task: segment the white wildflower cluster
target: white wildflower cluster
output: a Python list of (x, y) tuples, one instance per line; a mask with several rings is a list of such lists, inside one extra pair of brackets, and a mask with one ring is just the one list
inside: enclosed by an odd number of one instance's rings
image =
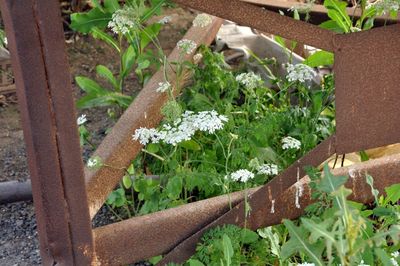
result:
[(94, 158), (90, 158), (87, 162), (87, 167), (92, 169), (100, 167), (102, 164), (100, 157), (92, 157)]
[(128, 33), (130, 29), (139, 27), (140, 23), (140, 20), (136, 14), (135, 10), (133, 8), (129, 7), (125, 7), (122, 9), (117, 10), (113, 13), (112, 18), (112, 19), (108, 24), (108, 28), (110, 28), (113, 32), (117, 34), (121, 33), (124, 34)]
[(315, 264), (313, 263), (303, 262), (305, 263), (297, 264), (297, 266), (315, 266)]
[(398, 12), (400, 9), (400, 0), (378, 0), (373, 3), (369, 3), (367, 7), (368, 8), (370, 8), (375, 7), (378, 12), (379, 13), (383, 14), (387, 14), (393, 12)]
[(159, 130), (152, 128), (149, 129), (145, 128), (140, 128), (136, 130), (133, 139), (140, 142), (143, 146), (149, 143), (158, 143), (161, 141), (175, 146), (181, 142), (184, 141), (190, 140), (197, 130), (213, 134), (218, 130), (223, 129), (224, 123), (228, 121), (227, 117), (223, 115), (219, 115), (215, 110), (211, 111), (204, 111), (196, 114), (191, 111), (187, 111), (177, 120), (172, 124), (166, 124)]
[(289, 82), (295, 82), (297, 81), (302, 82), (311, 81), (316, 75), (316, 74), (312, 68), (304, 64), (297, 64), (295, 65), (291, 64), (287, 64), (286, 69), (288, 74), (287, 74), (286, 78), (287, 78)]
[(177, 43), (177, 47), (183, 52), (187, 54), (192, 54), (197, 47), (197, 43), (191, 40), (186, 39), (182, 39)]
[(301, 142), (293, 137), (287, 136), (281, 140), (282, 144), (282, 149), (287, 150), (292, 149), (299, 150), (301, 147)]
[(263, 174), (269, 176), (274, 176), (278, 174), (278, 166), (274, 164), (264, 164), (260, 166), (259, 166), (257, 170), (258, 170), (258, 174)]
[(158, 23), (164, 25), (169, 23), (170, 21), (171, 23), (172, 17), (170, 16), (165, 16), (165, 17), (159, 20)]
[(141, 128), (135, 130), (135, 133), (133, 137), (134, 140), (138, 140), (142, 145), (145, 145), (151, 142), (152, 143), (157, 143), (159, 140), (159, 133), (156, 129), (152, 128), (148, 129), (149, 128)]
[(163, 82), (161, 82), (157, 85), (160, 86), (155, 90), (158, 92), (163, 93), (167, 91), (171, 88), (171, 84), (167, 81)]
[(255, 175), (251, 172), (245, 169), (241, 169), (237, 171), (232, 173), (228, 176), (224, 177), (228, 179), (229, 178), (234, 181), (238, 182), (242, 182), (245, 183), (254, 178)]
[(249, 89), (254, 89), (260, 86), (263, 82), (260, 76), (254, 73), (254, 72), (251, 72), (247, 73), (243, 73), (239, 75), (236, 77), (236, 81), (240, 83), (242, 85)]
[(396, 252), (391, 253), (391, 256), (390, 261), (393, 266), (397, 266), (399, 265), (397, 259), (398, 258), (400, 254), (399, 251), (394, 251)]
[(86, 114), (82, 114), (82, 115), (78, 117), (77, 121), (77, 125), (80, 126), (86, 123), (87, 121), (87, 119)]
[(212, 23), (212, 19), (211, 16), (208, 15), (203, 13), (204, 14), (201, 14), (197, 15), (193, 22), (193, 25), (197, 27), (205, 27)]

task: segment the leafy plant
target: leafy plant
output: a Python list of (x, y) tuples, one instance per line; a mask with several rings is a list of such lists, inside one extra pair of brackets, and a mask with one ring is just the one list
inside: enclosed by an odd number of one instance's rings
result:
[[(89, 34), (95, 38), (102, 41), (112, 48), (119, 57), (119, 71), (115, 73), (104, 65), (100, 65), (96, 66), (96, 75), (108, 84), (104, 87), (98, 82), (87, 77), (79, 76), (75, 78), (78, 86), (87, 94), (77, 102), (77, 106), (81, 108), (104, 107), (117, 107), (121, 110), (126, 109), (134, 98), (130, 95), (124, 95), (124, 87), (126, 78), (134, 71), (140, 82), (145, 83), (151, 73), (147, 72), (152, 65), (158, 66), (161, 62), (157, 58), (164, 58), (162, 51), (156, 39), (163, 23), (157, 22), (145, 26), (146, 22), (155, 14), (158, 14), (166, 0), (152, 0), (147, 7), (144, 0), (129, 0), (121, 7), (118, 0), (105, 0), (103, 4), (98, 1), (92, 0), (93, 7), (90, 11), (82, 13), (75, 13), (71, 15), (71, 28), (83, 34)], [(154, 55), (151, 49), (146, 49), (150, 43), (154, 43), (157, 48), (158, 55)], [(110, 112), (111, 115), (116, 112)]]
[[(393, 221), (393, 213), (386, 215), (382, 214), (381, 223), (377, 222), (375, 213), (382, 208), (378, 205), (372, 210), (366, 210), (362, 205), (346, 200), (352, 191), (344, 187), (349, 177), (336, 177), (331, 174), (326, 165), (322, 177), (313, 178), (314, 198), (320, 200), (307, 208), (312, 213), (307, 217), (301, 218), (298, 227), (291, 221), (285, 219), (284, 223), (289, 232), (290, 238), (282, 247), (283, 258), (287, 259), (296, 254), (303, 254), (316, 265), (338, 265), (353, 265), (366, 263), (370, 265), (375, 265), (379, 262), (386, 266), (385, 259), (393, 252), (399, 249), (400, 229), (399, 219)], [(393, 191), (398, 185), (388, 188), (387, 198), (399, 199), (398, 193)], [(385, 219), (390, 219), (390, 226), (385, 226)]]

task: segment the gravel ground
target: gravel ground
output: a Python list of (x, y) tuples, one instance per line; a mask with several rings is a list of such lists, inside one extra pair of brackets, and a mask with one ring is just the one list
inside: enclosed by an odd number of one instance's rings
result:
[(39, 252), (36, 225), (36, 221), (34, 215), (34, 210), (32, 202), (22, 202), (16, 203), (0, 205), (0, 229), (1, 227), (0, 236), (0, 266), (12, 266), (17, 265), (21, 266), (40, 265), (41, 260)]

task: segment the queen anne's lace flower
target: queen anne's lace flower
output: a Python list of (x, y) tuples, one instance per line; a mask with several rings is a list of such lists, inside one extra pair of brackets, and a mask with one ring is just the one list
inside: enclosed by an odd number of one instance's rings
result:
[(263, 174), (269, 176), (274, 176), (278, 174), (278, 166), (274, 164), (263, 164), (257, 168), (258, 174)]
[(192, 54), (197, 47), (197, 43), (191, 40), (186, 39), (182, 39), (177, 43), (177, 47), (183, 52), (187, 54)]
[(316, 75), (316, 74), (312, 68), (306, 65), (302, 64), (298, 64), (294, 65), (292, 64), (288, 64), (286, 69), (288, 73), (286, 77), (287, 78), (289, 82), (297, 82), (295, 81), (303, 82), (312, 80)]
[(303, 262), (305, 263), (297, 264), (297, 266), (315, 266), (315, 264), (313, 263)]
[(243, 73), (237, 76), (236, 79), (239, 83), (249, 89), (254, 89), (260, 86), (263, 82), (260, 76), (254, 73), (254, 72), (251, 72), (247, 73)]
[(171, 84), (167, 81), (163, 82), (160, 82), (158, 85), (160, 86), (155, 90), (158, 92), (162, 93), (167, 91), (171, 88)]
[(77, 125), (80, 126), (86, 123), (87, 121), (87, 119), (86, 114), (82, 114), (82, 115), (78, 117), (77, 121)]
[(172, 124), (166, 124), (159, 130), (154, 129), (140, 128), (136, 130), (133, 139), (140, 142), (143, 146), (151, 142), (156, 143), (163, 141), (168, 144), (175, 145), (179, 144), (180, 142), (190, 140), (197, 130), (213, 134), (218, 130), (223, 129), (224, 123), (228, 121), (227, 117), (223, 115), (219, 115), (216, 111), (212, 110), (213, 111), (204, 111), (197, 114), (191, 111), (187, 111), (178, 119)]
[(87, 167), (90, 168), (96, 168), (100, 166), (101, 166), (102, 162), (101, 164), (101, 159), (98, 157), (92, 157), (94, 158), (90, 158), (87, 162)]
[(142, 128), (136, 129), (134, 136), (133, 134), (133, 139), (136, 140), (137, 140), (143, 145), (145, 145), (149, 143), (150, 142), (157, 143), (159, 140), (159, 133), (156, 129), (152, 128), (148, 129), (149, 128), (144, 128), (140, 127)]
[(395, 258), (399, 257), (400, 254), (399, 251), (394, 251), (396, 252), (391, 253), (391, 255), (394, 259)]
[(245, 183), (254, 178), (254, 174), (251, 172), (245, 169), (241, 169), (235, 172), (231, 173), (229, 177), (234, 181), (238, 182), (242, 182)]
[(130, 29), (139, 27), (140, 23), (140, 20), (136, 13), (134, 9), (130, 7), (126, 7), (122, 9), (120, 9), (115, 11), (112, 16), (112, 20), (108, 23), (108, 27), (115, 33), (117, 34), (121, 33), (124, 34), (128, 33)]
[(288, 136), (284, 138), (283, 138), (281, 142), (282, 142), (282, 149), (286, 150), (290, 149), (294, 149), (299, 150), (301, 147), (301, 142), (293, 137)]
[(212, 19), (209, 15), (202, 13), (204, 14), (201, 14), (197, 15), (193, 22), (193, 25), (197, 27), (205, 27), (212, 23)]

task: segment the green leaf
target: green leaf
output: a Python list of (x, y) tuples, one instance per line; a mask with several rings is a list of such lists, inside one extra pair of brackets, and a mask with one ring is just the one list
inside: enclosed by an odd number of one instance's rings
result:
[(259, 238), (257, 233), (253, 231), (246, 228), (244, 228), (241, 232), (241, 237), (242, 241), (244, 244), (248, 244), (256, 242), (258, 239)]
[(159, 150), (159, 145), (154, 143), (151, 143), (147, 145), (146, 148), (146, 149), (148, 152), (156, 154)]
[(180, 146), (186, 149), (194, 151), (198, 151), (201, 150), (201, 146), (195, 141), (193, 140), (187, 140), (189, 141), (184, 141), (180, 143), (179, 142), (179, 146)]
[(337, 33), (344, 33), (344, 31), (336, 22), (332, 20), (328, 20), (320, 24), (320, 27), (325, 29), (333, 31)]
[(386, 196), (385, 201), (385, 205), (386, 205), (390, 202), (394, 204), (398, 202), (400, 199), (400, 184), (395, 184), (389, 187), (385, 188)]
[(97, 82), (91, 79), (81, 76), (77, 76), (75, 79), (76, 82), (79, 87), (87, 93), (92, 94), (104, 94), (106, 90), (100, 86)]
[(188, 260), (189, 266), (204, 266), (204, 264), (198, 260), (194, 259), (190, 259)]
[(118, 85), (117, 81), (114, 76), (113, 74), (106, 66), (102, 65), (98, 65), (96, 68), (96, 71), (98, 75), (104, 78), (113, 86), (115, 90), (118, 90)]
[(166, 187), (166, 190), (168, 198), (173, 199), (178, 199), (182, 191), (183, 185), (183, 181), (181, 177), (179, 176), (175, 176), (170, 179), (169, 179), (168, 183)]
[(135, 170), (133, 162), (132, 165), (131, 163), (127, 170), (128, 174), (130, 175), (134, 175), (135, 174)]
[(126, 189), (130, 189), (131, 188), (133, 183), (131, 177), (129, 175), (125, 175), (122, 180), (122, 182), (124, 186)]
[(119, 45), (118, 44), (114, 39), (113, 37), (99, 29), (98, 27), (93, 27), (91, 30), (91, 32), (94, 38), (99, 39), (105, 42), (113, 48), (119, 53), (120, 51)]
[(350, 28), (352, 27), (352, 23), (351, 19), (347, 13), (346, 6), (347, 8), (347, 2), (336, 0), (326, 0), (324, 1), (324, 5), (328, 10), (328, 16), (339, 25), (340, 28), (344, 30), (346, 33), (350, 32)]
[(308, 57), (303, 63), (311, 67), (313, 67), (328, 66), (333, 65), (334, 61), (334, 54), (330, 52), (322, 51), (318, 51)]
[(136, 54), (134, 48), (131, 46), (129, 46), (124, 53), (122, 59), (122, 64), (123, 70), (120, 78), (124, 79), (130, 72), (132, 69), (136, 59)]
[(136, 70), (143, 70), (149, 67), (150, 65), (150, 61), (146, 59), (144, 60), (142, 60), (139, 62), (138, 63)]
[(104, 0), (104, 4), (105, 8), (108, 12), (113, 13), (117, 10), (120, 9), (120, 4), (119, 6), (118, 0)]
[(286, 227), (289, 231), (290, 237), (289, 241), (285, 243), (282, 247), (282, 257), (284, 260), (287, 259), (297, 252), (301, 251), (307, 254), (307, 255), (316, 265), (323, 266), (324, 264), (320, 258), (321, 251), (318, 249), (319, 243), (312, 245), (306, 242), (307, 236), (306, 230), (302, 230), (302, 229), (295, 226), (292, 221), (288, 220), (284, 220), (283, 222)]
[(369, 158), (368, 154), (364, 151), (360, 151), (359, 154), (361, 158), (361, 161), (364, 162), (369, 160)]
[(71, 23), (70, 27), (74, 30), (83, 33), (88, 33), (95, 27), (102, 29), (106, 27), (108, 23), (111, 19), (111, 13), (104, 12), (99, 8), (93, 8), (93, 9), (86, 13), (75, 13), (71, 15)]
[(391, 209), (379, 206), (379, 207), (374, 208), (373, 210), (373, 214), (378, 217), (389, 216), (393, 214), (394, 214), (396, 213), (392, 210)]
[(386, 252), (383, 249), (377, 248), (373, 251), (375, 251), (375, 253), (384, 266), (392, 266), (393, 264), (391, 262), (390, 258)]
[(259, 235), (264, 238), (268, 238), (270, 242), (271, 248), (271, 252), (279, 258), (280, 258), (281, 248), (279, 239), (279, 235), (277, 233), (273, 233), (272, 231), (272, 227), (266, 227), (268, 228), (260, 229), (258, 231)]
[(158, 34), (161, 29), (161, 25), (159, 23), (155, 23), (143, 29), (140, 33), (140, 48), (142, 52), (144, 49), (148, 44), (156, 39)]
[(149, 262), (154, 265), (155, 265), (164, 257), (161, 255), (157, 256), (156, 256), (149, 259)]
[(336, 176), (332, 175), (327, 164), (325, 164), (324, 169), (324, 174), (321, 179), (318, 185), (318, 189), (322, 191), (327, 193), (331, 193), (335, 191), (341, 186), (345, 184), (348, 179), (348, 177), (344, 176)]
[(93, 7), (98, 8), (102, 8), (101, 3), (100, 5), (99, 0), (91, 0), (91, 2), (93, 6)]
[(230, 239), (228, 235), (224, 234), (222, 238), (222, 242), (224, 258), (225, 261), (227, 266), (230, 266), (231, 264), (232, 259), (234, 252), (232, 245), (231, 239)]

